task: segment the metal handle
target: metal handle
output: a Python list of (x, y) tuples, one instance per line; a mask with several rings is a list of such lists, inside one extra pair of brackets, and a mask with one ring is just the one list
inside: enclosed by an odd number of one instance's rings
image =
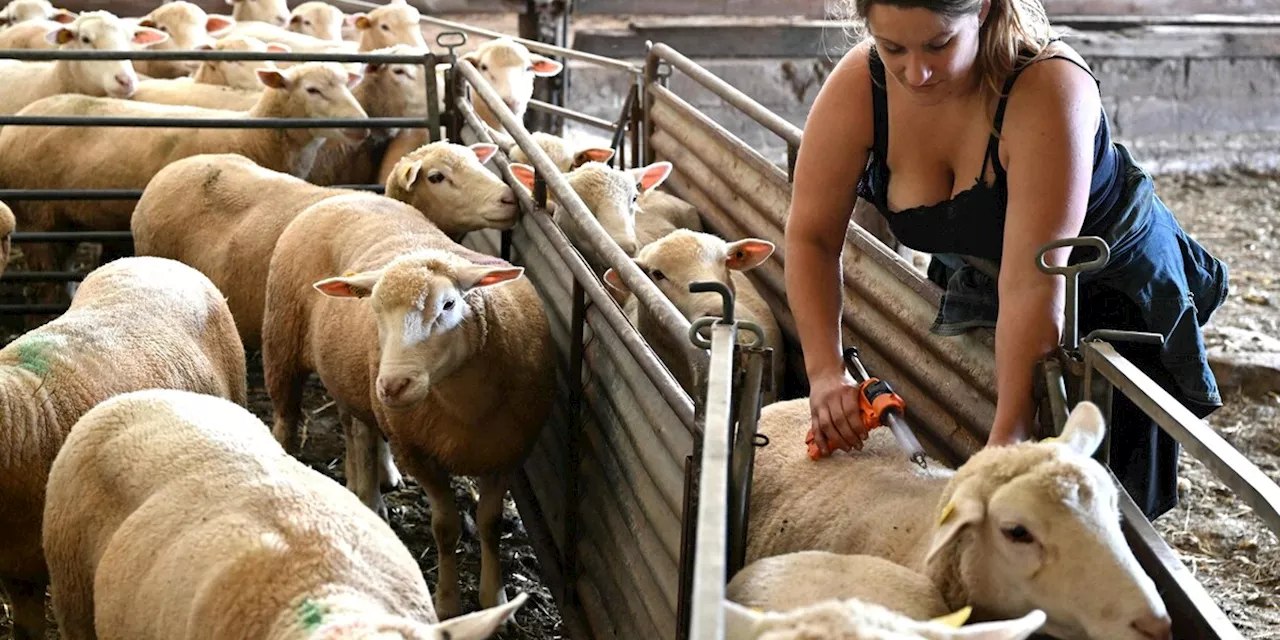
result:
[[(720, 318), (709, 316), (694, 321), (691, 325), (689, 332), (690, 341), (697, 347), (703, 349), (711, 349), (711, 343), (709, 338), (705, 338), (700, 334), (701, 329), (708, 327), (720, 321)], [(754, 322), (737, 320), (739, 336), (745, 331), (754, 335), (755, 339), (752, 343), (741, 345), (750, 348), (761, 348), (764, 344), (763, 329)]]
[[(1036, 260), (1037, 267), (1046, 274), (1066, 276), (1065, 318), (1062, 341), (1063, 348), (1074, 353), (1079, 348), (1078, 324), (1078, 280), (1081, 273), (1096, 271), (1102, 268), (1109, 262), (1110, 254), (1109, 245), (1101, 238), (1094, 235), (1056, 240), (1041, 247), (1037, 253)], [(1099, 252), (1098, 256), (1090, 261), (1062, 266), (1050, 266), (1044, 261), (1048, 252), (1062, 247), (1093, 247)]]
[(449, 49), (452, 56), (453, 49), (465, 45), (467, 41), (467, 35), (460, 31), (446, 31), (436, 35), (436, 41), (439, 46)]
[(1137, 343), (1163, 345), (1165, 341), (1163, 335), (1158, 333), (1116, 330), (1102, 329), (1093, 331), (1084, 338), (1084, 342), (1090, 342), (1098, 340), (1104, 340), (1110, 342), (1117, 342), (1121, 341)]
[[(689, 340), (698, 348), (707, 349), (711, 347), (710, 340), (701, 336), (699, 332), (703, 327), (707, 327), (718, 322), (729, 324), (735, 323), (734, 308), (734, 294), (724, 283), (717, 281), (702, 281), (689, 283), (689, 292), (694, 293), (719, 293), (722, 300), (722, 316), (718, 318), (711, 316), (700, 318), (691, 323), (689, 331)], [(755, 323), (747, 321), (737, 321), (739, 332), (745, 330), (755, 335), (756, 340), (748, 346), (753, 348), (760, 347), (764, 344), (764, 336), (762, 328)]]

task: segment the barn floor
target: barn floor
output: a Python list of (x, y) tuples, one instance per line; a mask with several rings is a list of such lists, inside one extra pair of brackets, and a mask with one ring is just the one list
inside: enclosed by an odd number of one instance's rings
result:
[[(1229, 301), (1216, 313), (1206, 334), (1213, 345), (1215, 327), (1234, 327), (1280, 337), (1280, 274), (1273, 265), (1280, 256), (1280, 182), (1275, 177), (1240, 173), (1158, 177), (1157, 191), (1190, 233), (1232, 268), (1232, 292)], [(1181, 505), (1158, 520), (1156, 526), (1248, 639), (1280, 638), (1280, 540), (1200, 464), (1184, 455)], [(504, 640), (566, 637), (552, 598), (538, 576), (538, 564), (513, 505), (509, 503), (504, 520), (503, 568), (509, 595), (524, 589), (532, 598), (516, 615), (515, 622), (497, 636)], [(1226, 405), (1207, 419), (1211, 426), (1274, 479), (1280, 482), (1280, 392), (1256, 398), (1227, 390)], [(335, 414), (321, 388), (312, 383), (303, 405), (311, 418), (301, 459), (331, 477), (343, 482), (342, 441)], [(393, 527), (418, 559), (429, 585), (436, 584), (436, 556), (429, 525), (429, 508), (421, 491), (410, 481), (407, 487), (388, 496)], [(464, 533), (460, 546), (463, 604), (469, 610), (477, 608), (478, 545), (472, 529)], [(270, 403), (261, 386), (260, 365), (251, 361), (251, 410), (265, 421), (271, 418)], [(456, 495), (469, 527), (475, 504), (474, 485), (466, 480), (455, 481)], [(0, 606), (0, 640), (10, 639), (7, 611)]]

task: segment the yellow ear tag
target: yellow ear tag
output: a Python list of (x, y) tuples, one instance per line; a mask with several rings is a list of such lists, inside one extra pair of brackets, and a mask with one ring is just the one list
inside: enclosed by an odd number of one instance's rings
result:
[(1056, 436), (1049, 436), (1039, 441), (1042, 443), (1053, 443), (1058, 441), (1060, 439)]
[(349, 271), (345, 273), (344, 273), (342, 277), (350, 277), (355, 276), (357, 272), (353, 271)]
[(946, 522), (954, 510), (954, 502), (948, 502), (944, 507), (938, 521), (939, 526)]
[(955, 628), (959, 628), (963, 626), (968, 619), (972, 610), (972, 606), (967, 606), (963, 608), (947, 615), (932, 619), (931, 622), (941, 624)]

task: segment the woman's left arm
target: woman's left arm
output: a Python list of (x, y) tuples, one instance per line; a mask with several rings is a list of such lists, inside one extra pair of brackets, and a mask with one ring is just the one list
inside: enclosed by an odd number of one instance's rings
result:
[[(1021, 74), (1009, 99), (1002, 128), (1003, 146), (1007, 153), (1008, 200), (998, 287), (1000, 304), (995, 347), (998, 402), (988, 445), (1007, 444), (1024, 440), (1031, 434), (1034, 421), (1033, 381), (1036, 364), (1058, 345), (1064, 320), (1065, 282), (1061, 277), (1044, 274), (1035, 265), (1036, 254), (1041, 246), (1058, 239), (1078, 236), (1083, 224), (1090, 189), (1095, 133), (1102, 113), (1097, 86), (1089, 75), (1068, 60), (1055, 59), (1034, 64)], [(1045, 259), (1051, 265), (1066, 265), (1071, 249), (1065, 248), (1052, 251)]]

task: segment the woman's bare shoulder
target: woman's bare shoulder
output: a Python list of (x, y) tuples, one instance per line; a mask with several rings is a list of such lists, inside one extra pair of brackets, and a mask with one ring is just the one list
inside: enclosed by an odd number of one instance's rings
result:
[(874, 121), (872, 99), (872, 79), (870, 67), (871, 42), (867, 40), (857, 45), (847, 52), (836, 65), (820, 89), (805, 125), (806, 130), (816, 129), (822, 132), (824, 137), (831, 136), (845, 144), (857, 143), (869, 148), (872, 144)]

